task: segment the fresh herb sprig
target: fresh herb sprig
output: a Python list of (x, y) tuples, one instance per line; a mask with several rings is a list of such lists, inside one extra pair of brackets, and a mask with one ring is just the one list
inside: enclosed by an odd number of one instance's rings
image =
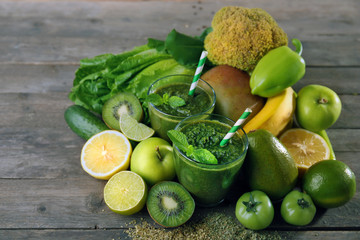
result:
[(175, 108), (183, 106), (186, 104), (185, 100), (180, 97), (176, 96), (171, 96), (171, 97), (166, 93), (161, 96), (158, 94), (157, 94), (154, 93), (147, 96), (146, 101), (151, 103), (157, 106), (164, 104), (168, 104), (171, 107), (175, 109)]
[(216, 158), (209, 150), (200, 148), (195, 149), (194, 146), (189, 144), (188, 142), (185, 134), (177, 130), (168, 130), (167, 134), (172, 142), (182, 151), (189, 157), (193, 159), (198, 162), (208, 164), (218, 164), (218, 160)]

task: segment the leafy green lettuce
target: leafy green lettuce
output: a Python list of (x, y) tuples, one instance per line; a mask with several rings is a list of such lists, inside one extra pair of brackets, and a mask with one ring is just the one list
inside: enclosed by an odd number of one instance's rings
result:
[(75, 103), (97, 113), (101, 114), (103, 104), (116, 93), (124, 90), (127, 86), (129, 81), (144, 69), (153, 64), (165, 59), (170, 59), (171, 55), (156, 50), (145, 45), (137, 47), (130, 51), (118, 55), (110, 54), (104, 54), (91, 59), (87, 58), (80, 61), (80, 67), (76, 72), (69, 98)]
[(80, 66), (75, 73), (75, 78), (73, 82), (73, 86), (69, 95), (69, 99), (75, 103), (84, 107), (101, 115), (103, 104), (111, 97), (119, 92), (130, 92), (134, 94), (143, 102), (146, 98), (147, 92), (151, 84), (156, 80), (165, 76), (175, 74), (186, 74), (193, 75), (203, 48), (203, 39), (206, 34), (205, 32), (199, 37), (191, 37), (177, 32), (173, 29), (169, 34), (165, 41), (148, 38), (148, 44), (135, 47), (132, 50), (117, 54), (106, 53), (92, 58), (85, 58), (80, 61)]

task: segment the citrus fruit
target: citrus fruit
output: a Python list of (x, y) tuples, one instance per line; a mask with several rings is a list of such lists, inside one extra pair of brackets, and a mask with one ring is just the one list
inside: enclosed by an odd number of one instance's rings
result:
[(155, 132), (153, 129), (149, 127), (144, 124), (140, 123), (129, 115), (130, 114), (123, 113), (125, 114), (121, 114), (120, 121), (120, 129), (123, 134), (128, 138), (134, 141), (138, 141), (139, 142), (144, 140), (152, 136)]
[(295, 161), (299, 171), (299, 176), (302, 176), (309, 167), (315, 163), (320, 161), (329, 159), (330, 155), (330, 150), (325, 140), (319, 135), (310, 131), (304, 129), (298, 128), (294, 128), (286, 131), (281, 135), (279, 139), (287, 149)]
[(354, 195), (356, 191), (356, 181), (355, 176), (352, 170), (344, 163), (340, 161), (336, 160), (325, 160), (314, 164), (304, 174), (302, 183), (303, 189), (307, 194), (309, 194), (316, 205), (321, 207), (328, 208), (332, 208), (341, 206), (348, 202)]
[(123, 134), (118, 131), (114, 130), (107, 130), (99, 133), (91, 137), (85, 144), (82, 149), (81, 156), (81, 164), (83, 169), (90, 175), (98, 179), (102, 179), (107, 180), (113, 175), (121, 170), (128, 169), (130, 161), (130, 157), (132, 152), (132, 148), (130, 142)]
[(133, 172), (129, 171), (120, 171), (111, 177), (109, 181), (106, 184), (104, 190), (104, 198), (105, 202), (110, 209), (115, 212), (124, 215), (130, 215), (140, 211), (144, 206), (146, 202), (147, 198), (147, 186), (143, 179), (137, 174)]

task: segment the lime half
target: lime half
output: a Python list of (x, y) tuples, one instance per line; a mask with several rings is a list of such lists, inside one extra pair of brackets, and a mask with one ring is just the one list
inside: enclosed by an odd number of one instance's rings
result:
[(104, 191), (104, 198), (105, 202), (110, 209), (115, 212), (124, 215), (130, 215), (139, 212), (144, 206), (146, 202), (147, 198), (147, 194), (148, 190), (145, 181), (137, 174), (133, 172), (129, 171), (121, 171), (110, 178), (110, 179), (105, 186)]
[(138, 122), (128, 114), (125, 113), (121, 115), (120, 120), (120, 129), (121, 131), (128, 139), (139, 142), (144, 140), (154, 135), (155, 131), (151, 128), (147, 126), (144, 124)]

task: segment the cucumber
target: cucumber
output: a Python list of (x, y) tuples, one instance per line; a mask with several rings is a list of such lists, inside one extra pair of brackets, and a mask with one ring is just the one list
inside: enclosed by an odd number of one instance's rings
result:
[(91, 112), (83, 107), (78, 105), (72, 105), (67, 108), (64, 114), (64, 118), (71, 130), (79, 136), (86, 140), (87, 140), (94, 135), (100, 132), (106, 130), (110, 130), (107, 126), (101, 119)]

